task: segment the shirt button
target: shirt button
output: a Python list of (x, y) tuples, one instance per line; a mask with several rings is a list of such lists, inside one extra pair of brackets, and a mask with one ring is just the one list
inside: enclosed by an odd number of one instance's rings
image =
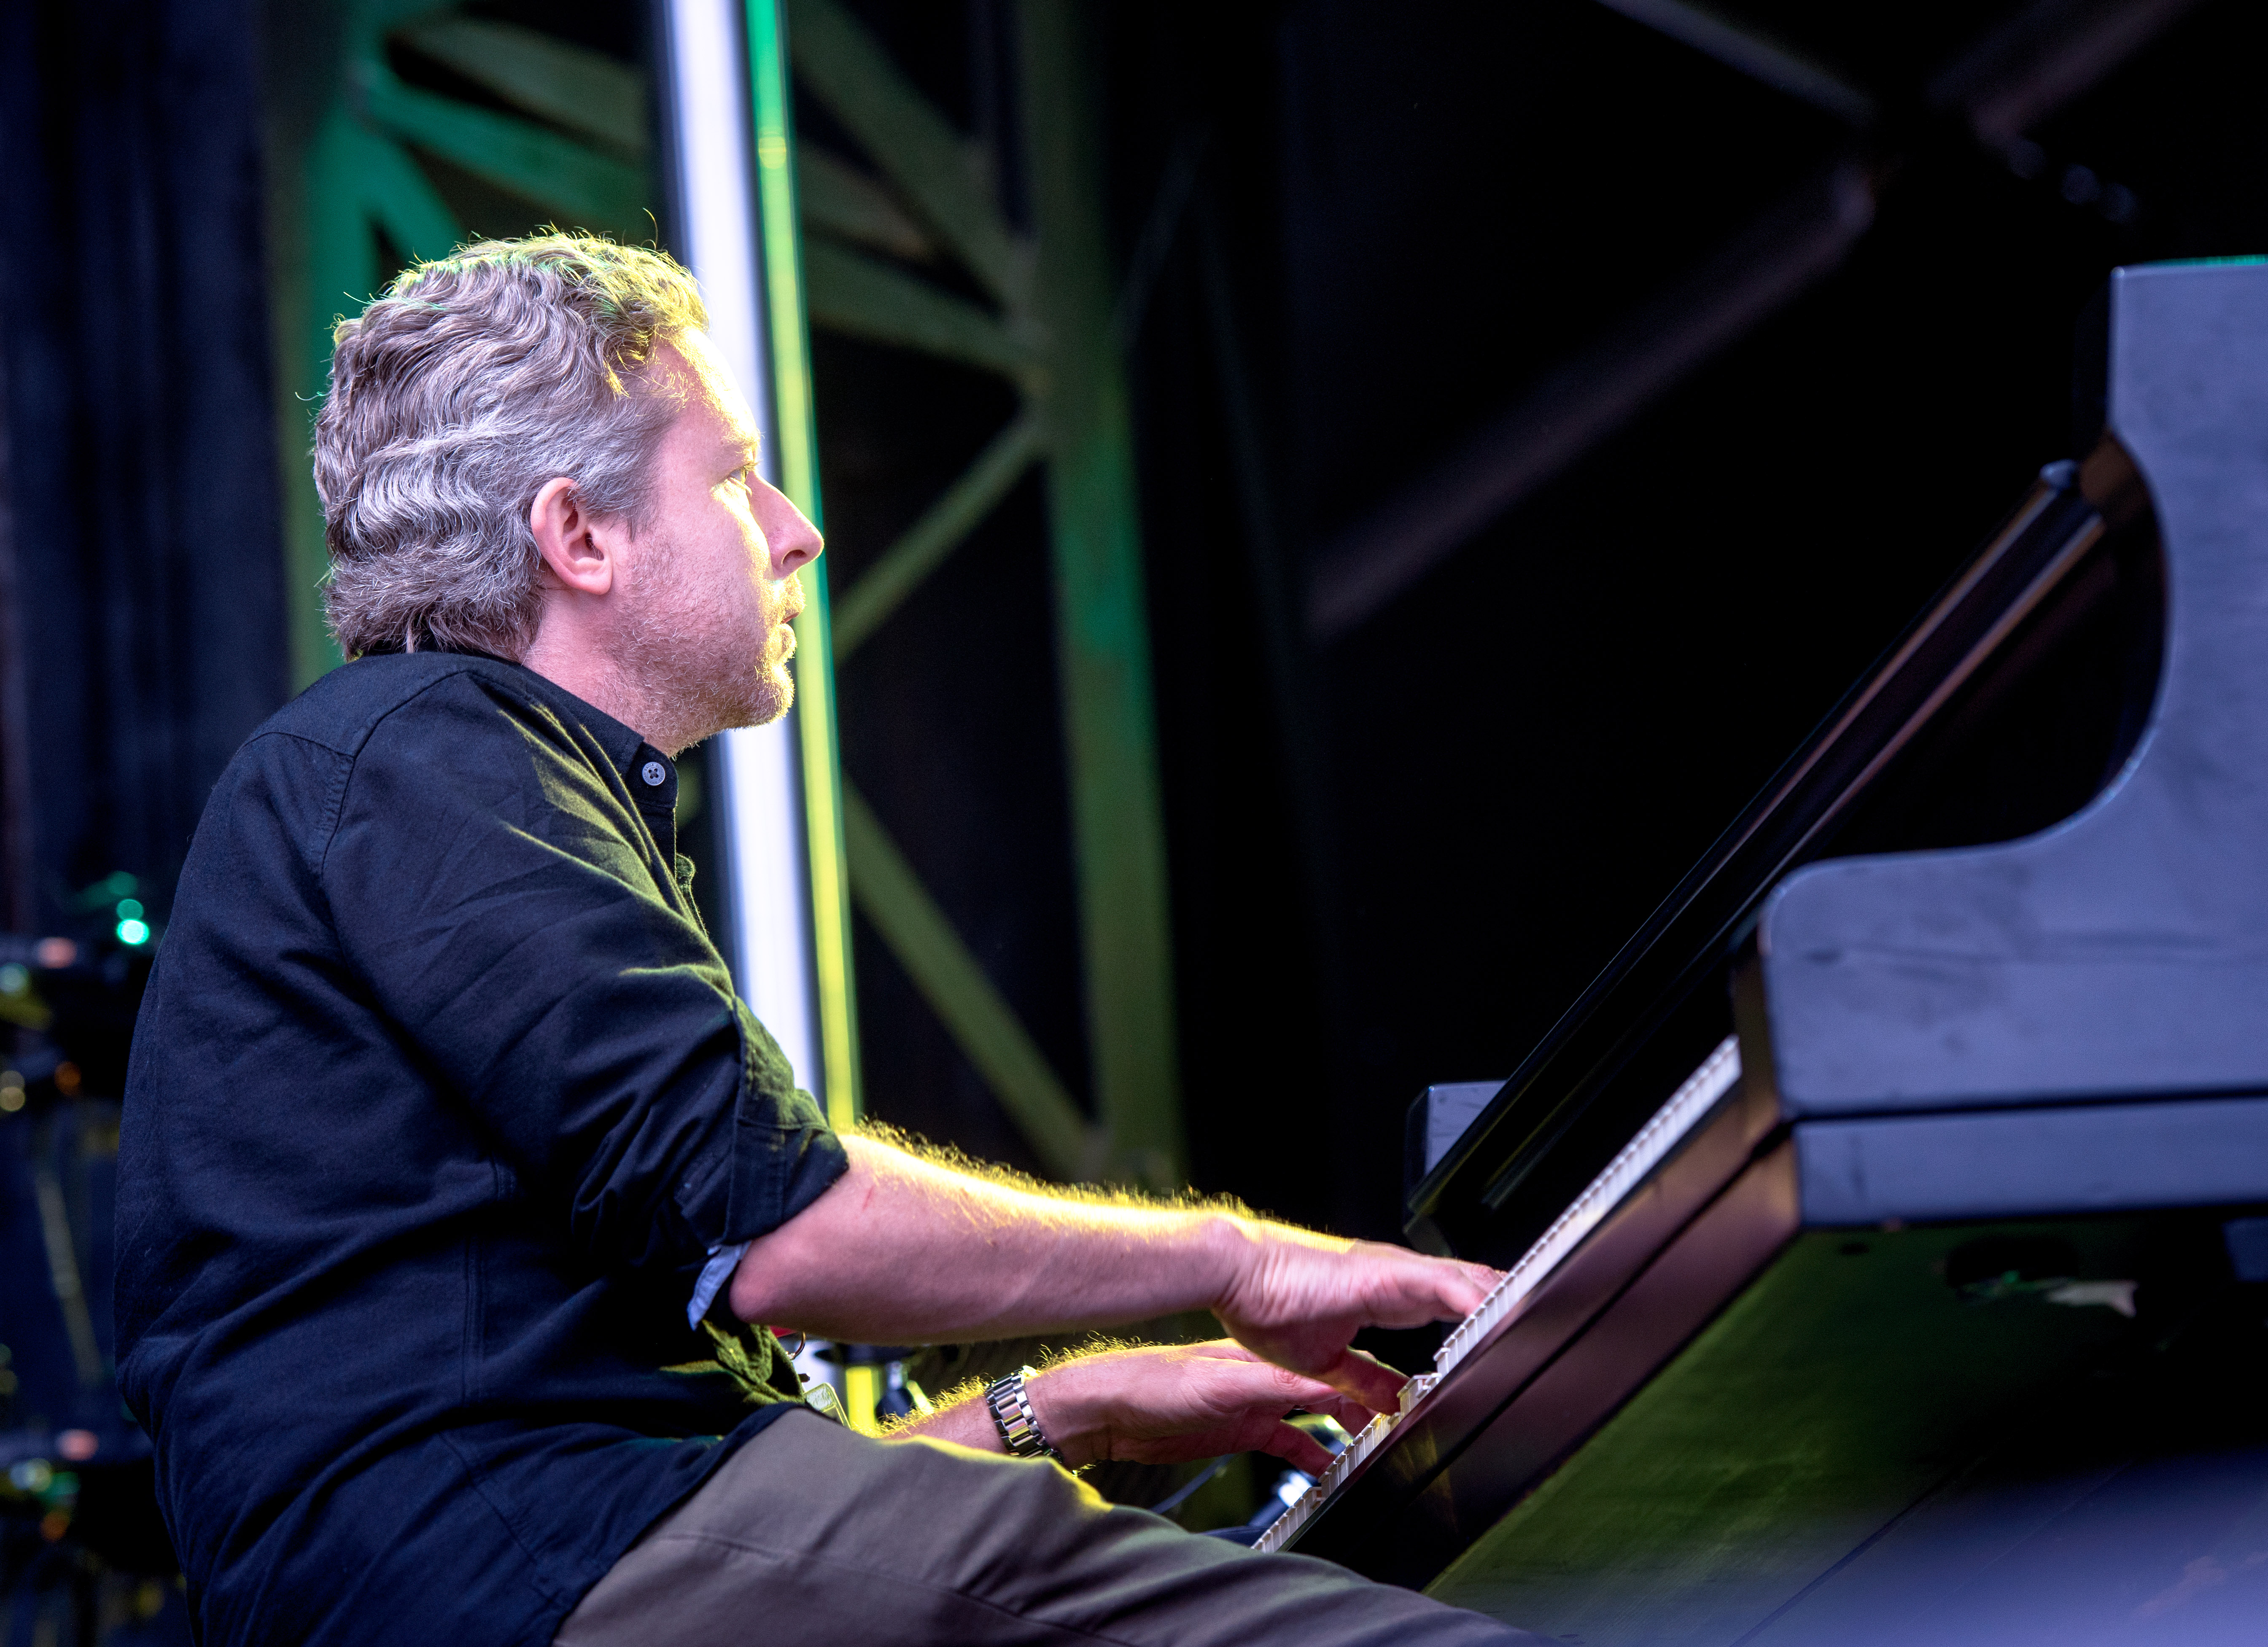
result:
[(651, 787), (661, 787), (666, 782), (668, 775), (666, 768), (659, 761), (650, 761), (641, 768), (641, 776), (644, 783)]

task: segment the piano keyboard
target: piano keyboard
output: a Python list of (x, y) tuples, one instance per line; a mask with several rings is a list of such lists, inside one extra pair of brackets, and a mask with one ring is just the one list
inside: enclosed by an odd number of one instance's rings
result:
[(1376, 1415), (1333, 1461), (1327, 1472), (1277, 1518), (1254, 1546), (1263, 1552), (1279, 1549), (1388, 1439), (1394, 1431), (1457, 1366), (1498, 1335), (1524, 1300), (1732, 1089), (1742, 1073), (1736, 1039), (1728, 1036), (1508, 1271), (1479, 1305), (1451, 1332), (1435, 1356), (1433, 1371), (1412, 1377), (1404, 1386), (1397, 1411)]

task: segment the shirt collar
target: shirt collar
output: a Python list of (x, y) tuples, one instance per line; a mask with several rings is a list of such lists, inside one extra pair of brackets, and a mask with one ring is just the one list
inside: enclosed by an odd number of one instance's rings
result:
[[(459, 649), (458, 655), (509, 672), (515, 683), (565, 718), (580, 726), (598, 743), (639, 805), (666, 811), (674, 809), (677, 775), (675, 762), (650, 744), (636, 731), (525, 665), (469, 649)], [(652, 782), (648, 768), (659, 765), (663, 775), (659, 783)]]

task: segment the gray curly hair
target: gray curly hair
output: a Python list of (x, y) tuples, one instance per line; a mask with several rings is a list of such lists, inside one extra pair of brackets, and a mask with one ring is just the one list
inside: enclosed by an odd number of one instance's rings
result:
[(599, 516), (641, 523), (648, 504), (650, 454), (683, 399), (646, 371), (659, 343), (707, 322), (693, 278), (668, 255), (590, 237), (548, 232), (519, 239), (476, 242), (405, 271), (357, 317), (337, 322), (329, 391), (316, 421), (313, 460), (331, 565), (325, 597), (328, 621), (344, 653), (471, 648), (517, 659), (532, 642), (539, 612), (538, 553), (527, 518), (536, 493), (555, 476), (573, 479), (582, 504)]

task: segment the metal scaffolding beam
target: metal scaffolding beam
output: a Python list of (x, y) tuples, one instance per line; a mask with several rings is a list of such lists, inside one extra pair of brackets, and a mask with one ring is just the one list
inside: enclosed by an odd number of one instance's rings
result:
[[(919, 519), (843, 594), (836, 609), (841, 652), (865, 644), (1038, 460), (1047, 465), (1056, 617), (1097, 1130), (1086, 1129), (1062, 1085), (873, 817), (853, 803), (847, 843), (856, 901), (1051, 1172), (1174, 1187), (1183, 1173), (1162, 812), (1155, 746), (1147, 614), (1115, 282), (1100, 207), (1102, 186), (1083, 24), (1073, 4), (1031, 5), (1022, 15), (1027, 141), (1035, 173), (1035, 232), (1021, 236), (1008, 225), (961, 136), (908, 81), (866, 29), (835, 0), (790, 0), (796, 66), (806, 86), (861, 147), (917, 225), (886, 222), (891, 195), (850, 201), (856, 173), (831, 176), (832, 200), (807, 254), (815, 325), (995, 371), (1020, 389), (1025, 404)], [(870, 250), (925, 257), (933, 245), (954, 255), (998, 306), (996, 313)]]
[[(1476, 430), (1464, 444), (1317, 552), (1307, 598), (1309, 638), (1328, 646), (1358, 629), (1519, 502), (1557, 477), (1702, 364), (1832, 272), (1872, 225), (1877, 192), (1897, 174), (1901, 147), (1910, 150), (1924, 134), (1913, 128), (1892, 132), (1777, 202), (1703, 267), (1669, 286), (1600, 342)], [(2197, 6), (2198, 0), (2036, 0), (1932, 78), (1922, 100), (1933, 117), (1956, 117), (1987, 153), (2001, 157), (2031, 126), (2080, 95)], [(1601, 0), (1602, 4), (1860, 126), (1878, 112), (1867, 97), (1764, 37), (1743, 31), (1687, 0)]]
[(1049, 506), (1063, 711), (1071, 775), (1073, 831), (1087, 981), (1087, 1018), (1097, 1107), (1121, 1166), (1160, 1187), (1181, 1181), (1182, 1162), (1162, 801), (1156, 754), (1149, 629), (1126, 382), (1113, 330), (1116, 289), (1108, 254), (1097, 87), (1092, 83), (1085, 10), (1073, 0), (1026, 0), (1021, 10), (1023, 99), (1037, 242), (1034, 309), (1046, 342)]

